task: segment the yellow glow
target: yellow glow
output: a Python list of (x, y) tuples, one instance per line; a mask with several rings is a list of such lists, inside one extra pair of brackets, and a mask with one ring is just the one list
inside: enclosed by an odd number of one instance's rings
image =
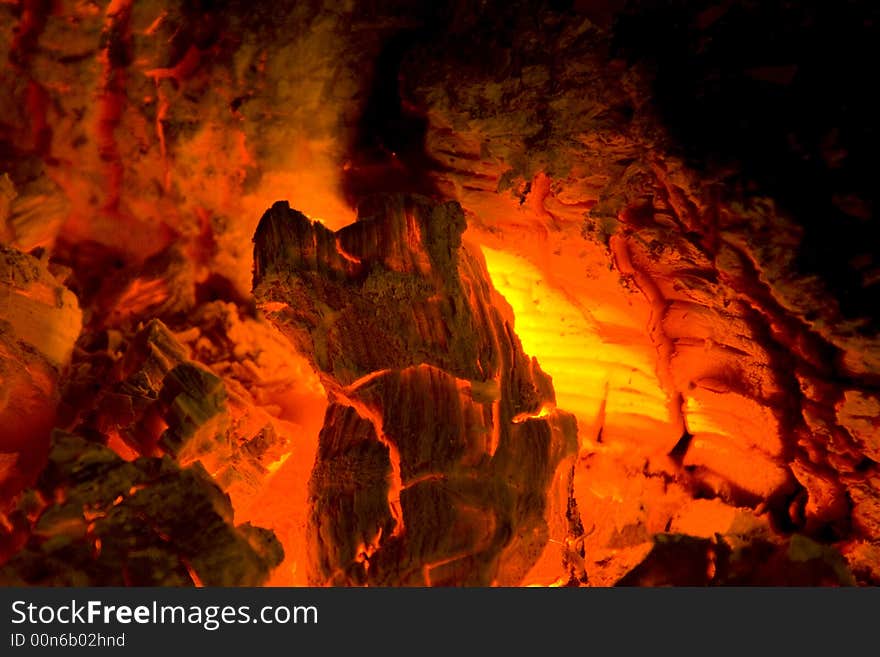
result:
[[(543, 370), (552, 377), (558, 408), (574, 413), (578, 420), (582, 441), (593, 438), (601, 425), (604, 439), (610, 436), (630, 436), (642, 439), (651, 434), (663, 434), (663, 442), (678, 433), (670, 417), (669, 400), (656, 375), (656, 351), (646, 337), (634, 341), (631, 327), (597, 322), (589, 310), (590, 299), (580, 300), (577, 305), (561, 291), (548, 284), (541, 271), (527, 259), (482, 246), (488, 269), (494, 285), (512, 307), (515, 318), (515, 330), (521, 341), (525, 352), (537, 358)], [(607, 306), (608, 290), (602, 296), (603, 307)], [(625, 302), (621, 301), (620, 313), (625, 314)]]

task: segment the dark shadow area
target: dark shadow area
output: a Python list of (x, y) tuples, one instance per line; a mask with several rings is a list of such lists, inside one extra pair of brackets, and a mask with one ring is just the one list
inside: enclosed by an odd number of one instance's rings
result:
[(880, 260), (880, 229), (875, 216), (877, 131), (876, 62), (880, 60), (880, 6), (867, 2), (834, 2), (815, 7), (794, 2), (702, 1), (682, 0), (675, 2), (633, 2), (617, 19), (614, 36), (614, 53), (645, 65), (654, 75), (654, 102), (659, 116), (691, 165), (709, 175), (718, 176), (740, 193), (771, 196), (805, 228), (798, 263), (802, 273), (820, 275), (846, 318), (872, 317), (864, 331), (873, 333), (880, 329)]
[(439, 194), (430, 174), (438, 165), (425, 151), (425, 140), (429, 121), (419, 110), (403, 100), (400, 91), (400, 69), (403, 58), (409, 49), (427, 36), (428, 30), (423, 28), (403, 31), (388, 39), (377, 58), (367, 99), (350, 144), (348, 156), (345, 160), (342, 187), (347, 202), (354, 208), (366, 196), (376, 193), (418, 193), (436, 198)]

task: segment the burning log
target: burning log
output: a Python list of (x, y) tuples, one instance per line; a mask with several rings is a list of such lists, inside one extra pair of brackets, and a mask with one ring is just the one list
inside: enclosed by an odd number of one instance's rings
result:
[(318, 456), (311, 478), (313, 583), (407, 585), (521, 583), (547, 550), (556, 555), (555, 577), (567, 581), (562, 552), (548, 540), (565, 541), (576, 524), (550, 499), (567, 499), (575, 446), (575, 428), (573, 416), (556, 409), (550, 380), (522, 350), (503, 302), (492, 288), (480, 253), (462, 242), (463, 214), (455, 203), (435, 204), (423, 197), (385, 196), (361, 204), (358, 222), (334, 233), (279, 202), (263, 216), (255, 236), (254, 294), (270, 318), (316, 364), (331, 400), (320, 437)]

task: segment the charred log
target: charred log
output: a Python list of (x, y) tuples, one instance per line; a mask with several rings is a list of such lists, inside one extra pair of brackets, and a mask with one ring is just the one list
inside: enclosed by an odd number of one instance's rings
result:
[(255, 296), (270, 318), (319, 368), (332, 401), (320, 437), (318, 457), (311, 481), (315, 583), (405, 585), (519, 583), (538, 562), (554, 531), (558, 542), (569, 537), (565, 507), (554, 503), (568, 490), (576, 431), (572, 415), (556, 410), (550, 379), (524, 354), (489, 280), (480, 253), (462, 243), (463, 215), (457, 204), (434, 204), (422, 197), (386, 196), (361, 205), (358, 222), (333, 233), (280, 203), (263, 216), (255, 236)]

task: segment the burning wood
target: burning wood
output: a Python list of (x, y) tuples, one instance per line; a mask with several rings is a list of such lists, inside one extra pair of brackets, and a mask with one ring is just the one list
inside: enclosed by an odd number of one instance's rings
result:
[[(880, 579), (880, 356), (874, 118), (856, 62), (876, 60), (877, 24), (858, 3), (835, 9), (732, 1), (720, 8), (696, 1), (669, 8), (488, 0), (479, 14), (457, 3), (403, 2), (398, 13), (371, 3), (226, 3), (124, 2), (0, 2), (0, 521), (0, 579), (25, 583), (488, 584), (879, 583)], [(824, 60), (782, 61), (829, 37), (839, 36)]]
[(565, 507), (551, 501), (568, 496), (575, 446), (575, 419), (563, 411), (542, 412), (555, 404), (549, 378), (524, 354), (477, 250), (462, 244), (463, 214), (457, 204), (433, 204), (426, 198), (396, 196), (375, 198), (361, 205), (358, 222), (335, 233), (278, 203), (262, 219), (255, 235), (255, 297), (270, 309), (268, 316), (321, 371), (331, 403), (319, 440), (318, 457), (311, 480), (314, 583), (408, 585), (522, 583), (547, 550), (557, 556), (556, 574), (564, 573), (562, 552), (547, 539), (567, 540), (571, 528)]

